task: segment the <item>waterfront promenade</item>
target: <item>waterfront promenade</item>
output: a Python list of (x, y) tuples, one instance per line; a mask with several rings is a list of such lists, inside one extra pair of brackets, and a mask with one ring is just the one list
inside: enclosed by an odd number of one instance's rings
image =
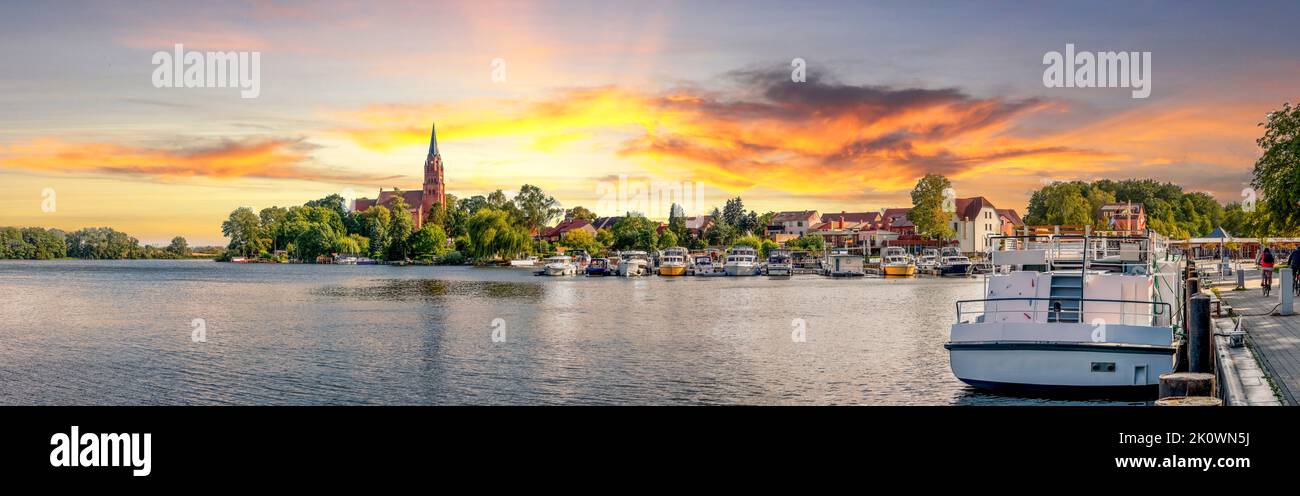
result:
[(1300, 405), (1296, 398), (1300, 391), (1300, 314), (1282, 317), (1271, 314), (1279, 302), (1279, 292), (1275, 285), (1275, 291), (1267, 298), (1263, 297), (1256, 272), (1256, 277), (1247, 281), (1247, 291), (1232, 291), (1233, 284), (1217, 285), (1221, 299), (1233, 308), (1236, 313), (1244, 316), (1251, 346), (1255, 349), (1286, 403), (1290, 405)]

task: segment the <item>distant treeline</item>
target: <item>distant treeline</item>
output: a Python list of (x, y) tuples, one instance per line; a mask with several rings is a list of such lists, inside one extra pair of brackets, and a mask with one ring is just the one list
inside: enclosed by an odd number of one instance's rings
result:
[(175, 237), (167, 247), (156, 247), (149, 245), (141, 245), (137, 239), (126, 234), (107, 227), (86, 228), (68, 233), (58, 229), (48, 229), (37, 227), (0, 227), (0, 259), (45, 260), (67, 258), (92, 259), (171, 259), (190, 258), (193, 254), (184, 237)]

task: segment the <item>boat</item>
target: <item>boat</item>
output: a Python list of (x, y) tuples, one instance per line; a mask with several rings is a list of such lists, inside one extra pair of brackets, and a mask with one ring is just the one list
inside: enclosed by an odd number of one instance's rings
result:
[(921, 256), (916, 259), (915, 264), (920, 271), (932, 271), (938, 267), (939, 259), (939, 251), (933, 248), (925, 248), (923, 251)]
[[(1160, 375), (1174, 370), (1175, 328), (1181, 324), (1180, 262), (1163, 260), (1163, 240), (1152, 232), (1144, 237), (1108, 237), (1043, 235), (1007, 236), (1013, 247), (991, 251), (991, 264), (1010, 270), (985, 276), (985, 298), (956, 302), (956, 321), (951, 328), (947, 344), (953, 376), (973, 387), (1014, 394), (1081, 394), (1095, 398), (1137, 395), (1155, 398)], [(1075, 245), (1078, 249), (1060, 250), (1063, 244)]]
[(513, 267), (531, 267), (537, 265), (538, 258), (535, 256), (530, 256), (525, 258), (519, 259), (514, 259), (510, 260), (509, 265)]
[(954, 247), (944, 247), (941, 251), (938, 260), (937, 268), (941, 276), (968, 276), (971, 272), (973, 266), (969, 258), (963, 255)]
[(793, 275), (793, 269), (790, 251), (786, 250), (772, 250), (768, 257), (767, 266), (767, 275), (773, 277), (786, 277)]
[(837, 250), (827, 254), (824, 264), (824, 273), (829, 276), (834, 277), (858, 277), (865, 276), (864, 260), (862, 256), (851, 254), (843, 250)]
[(611, 269), (609, 260), (605, 258), (594, 258), (589, 262), (584, 271), (585, 275), (590, 276), (598, 276), (615, 275), (614, 271)]
[(673, 247), (665, 250), (659, 258), (658, 274), (661, 276), (681, 276), (686, 275), (687, 269), (687, 256), (688, 252), (685, 248), (679, 247)]
[(724, 262), (724, 272), (729, 276), (752, 276), (758, 274), (758, 255), (756, 250), (750, 246), (742, 245), (738, 245), (732, 247)]
[(882, 255), (880, 264), (883, 275), (895, 277), (910, 277), (916, 274), (917, 267), (913, 262), (911, 257), (900, 247), (886, 247)]
[(566, 276), (575, 275), (577, 270), (573, 262), (571, 257), (562, 255), (545, 258), (544, 262), (543, 275), (552, 276)]
[(698, 276), (711, 276), (717, 274), (724, 274), (721, 272), (717, 272), (717, 267), (713, 262), (713, 258), (709, 255), (699, 255), (694, 257), (692, 265), (692, 274)]
[(583, 271), (587, 267), (591, 260), (591, 256), (584, 250), (573, 250), (569, 256), (572, 256), (575, 267), (578, 271)]
[(617, 270), (618, 276), (630, 277), (647, 275), (649, 271), (648, 267), (650, 262), (647, 252), (641, 251), (625, 251), (620, 253)]

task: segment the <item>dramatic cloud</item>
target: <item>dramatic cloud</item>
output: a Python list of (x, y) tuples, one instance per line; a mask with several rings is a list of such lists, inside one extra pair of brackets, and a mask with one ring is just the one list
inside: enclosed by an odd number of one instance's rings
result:
[(264, 139), (221, 142), (213, 145), (178, 149), (161, 149), (105, 143), (77, 143), (47, 138), (0, 147), (0, 168), (18, 169), (36, 172), (81, 173), (140, 176), (158, 178), (203, 177), (223, 179), (246, 178), (282, 179), (370, 184), (386, 178), (364, 177), (353, 174), (344, 174), (309, 167), (310, 153), (315, 147), (297, 139)]
[(362, 124), (336, 130), (366, 148), (379, 151), (427, 142), (429, 116), (438, 116), (440, 139), (515, 138), (529, 140), (537, 152), (548, 152), (562, 144), (588, 139), (613, 142), (618, 155), (659, 176), (700, 181), (737, 193), (754, 187), (825, 198), (868, 197), (873, 193), (905, 191), (924, 173), (940, 173), (956, 179), (975, 172), (1002, 169), (1026, 173), (1032, 161), (1051, 161), (1051, 165), (1093, 169), (1116, 157), (1104, 152), (1017, 137), (1007, 131), (1019, 118), (1054, 107), (1037, 99), (975, 98), (953, 88), (931, 89), (849, 85), (811, 77), (805, 82), (791, 82), (788, 72), (739, 71), (728, 74), (725, 83), (736, 86), (723, 92), (686, 86), (657, 94), (613, 86), (565, 90), (538, 101), (487, 101), (435, 106), (375, 106), (345, 115), (348, 121)]

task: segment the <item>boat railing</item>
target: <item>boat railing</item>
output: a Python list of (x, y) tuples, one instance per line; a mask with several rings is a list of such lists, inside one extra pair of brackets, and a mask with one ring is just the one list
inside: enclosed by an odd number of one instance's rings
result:
[(992, 259), (995, 252), (1019, 252), (1034, 251), (1041, 252), (1045, 262), (1054, 266), (1078, 268), (1080, 264), (1145, 264), (1159, 257), (1152, 256), (1160, 252), (1159, 239), (1145, 236), (1054, 234), (1034, 234), (1030, 235), (999, 235), (989, 236), (989, 258)]
[[(1172, 321), (1172, 307), (1169, 302), (1084, 298), (1052, 297), (1009, 297), (968, 300), (960, 300), (955, 303), (957, 323), (992, 323), (997, 315), (1005, 314), (1016, 317), (1003, 322), (1078, 322), (1096, 325), (1098, 319), (1107, 324), (1131, 324), (1138, 322), (1148, 325), (1158, 321)], [(1002, 303), (1020, 302), (1024, 305), (1002, 305)], [(1039, 301), (1047, 302), (1043, 308), (1037, 305)], [(1133, 309), (1132, 306), (1138, 306), (1143, 309)], [(978, 309), (966, 308), (977, 305)], [(1094, 305), (1085, 307), (1086, 302)]]

